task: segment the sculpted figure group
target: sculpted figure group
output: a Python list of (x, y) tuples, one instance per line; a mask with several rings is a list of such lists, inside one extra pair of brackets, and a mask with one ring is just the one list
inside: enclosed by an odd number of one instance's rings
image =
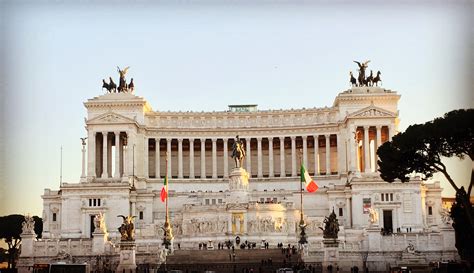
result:
[(127, 72), (130, 67), (129, 66), (122, 70), (117, 65), (117, 69), (120, 76), (119, 82), (119, 86), (117, 87), (111, 76), (110, 78), (109, 76), (109, 80), (108, 84), (103, 78), (103, 83), (102, 88), (107, 90), (108, 94), (109, 93), (115, 92), (113, 93), (119, 92), (117, 93), (132, 92), (133, 94), (134, 88), (133, 78), (132, 77), (130, 83), (127, 84), (125, 77), (125, 76)]
[(376, 74), (376, 76), (373, 75), (373, 71), (371, 69), (370, 71), (370, 75), (366, 78), (365, 72), (368, 67), (368, 62), (369, 64), (370, 60), (365, 61), (367, 62), (363, 62), (353, 61), (358, 64), (359, 68), (359, 74), (357, 79), (354, 77), (352, 71), (350, 71), (350, 82), (352, 86), (356, 86), (360, 87), (365, 86), (378, 86), (378, 83), (381, 82), (381, 73), (379, 70)]
[(121, 241), (134, 241), (134, 230), (135, 230), (133, 222), (133, 218), (137, 217), (135, 216), (127, 216), (119, 215), (116, 217), (121, 217), (123, 218), (123, 222), (121, 226), (118, 229), (121, 235)]
[(338, 220), (335, 213), (333, 208), (332, 213), (328, 216), (330, 217), (325, 217), (324, 222), (324, 228), (319, 228), (323, 230), (323, 238), (328, 239), (336, 239), (338, 238), (339, 226)]

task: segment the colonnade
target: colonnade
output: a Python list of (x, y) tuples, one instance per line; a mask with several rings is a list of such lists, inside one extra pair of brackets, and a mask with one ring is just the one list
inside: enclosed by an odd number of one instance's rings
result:
[[(328, 175), (338, 173), (337, 134), (326, 134), (322, 135), (278, 137), (246, 137), (240, 138), (245, 142), (246, 155), (244, 166), (247, 171), (251, 173), (252, 177), (260, 178), (267, 177), (278, 177), (299, 176), (300, 167), (300, 160), (304, 163), (310, 173), (318, 175)], [(146, 160), (145, 165), (145, 175), (149, 178), (163, 177), (168, 171), (168, 176), (175, 177), (180, 179), (185, 178), (193, 179), (198, 178), (228, 178), (229, 170), (234, 167), (234, 162), (230, 157), (234, 138), (146, 138), (145, 143)], [(168, 156), (168, 170), (165, 169), (165, 156)]]

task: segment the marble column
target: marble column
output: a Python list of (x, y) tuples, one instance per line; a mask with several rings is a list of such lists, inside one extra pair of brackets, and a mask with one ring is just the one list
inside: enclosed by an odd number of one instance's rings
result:
[(292, 177), (297, 176), (297, 172), (296, 151), (296, 138), (295, 136), (291, 136), (291, 151), (292, 169)]
[(181, 179), (183, 178), (183, 158), (182, 143), (183, 139), (181, 138), (179, 138), (178, 141), (178, 178)]
[(114, 132), (115, 136), (115, 172), (114, 177), (116, 178), (120, 178), (120, 150), (121, 152), (120, 145), (120, 133), (121, 132), (118, 131)]
[(227, 138), (223, 138), (223, 169), (224, 167), (223, 174), (224, 178), (227, 178), (228, 176), (228, 163), (229, 159), (228, 154), (228, 140)]
[(350, 195), (346, 195), (346, 212), (345, 216), (346, 220), (346, 224), (343, 226), (350, 228), (351, 226), (351, 220), (350, 222), (351, 216), (351, 208)]
[(364, 170), (367, 173), (371, 171), (370, 163), (370, 159), (369, 150), (370, 152), (369, 145), (369, 126), (364, 126)]
[(280, 143), (280, 177), (284, 177), (286, 176), (285, 169), (285, 150), (284, 143), (285, 137), (279, 137)]
[(128, 150), (130, 146), (130, 141), (129, 137), (130, 133), (126, 132), (125, 133), (125, 138), (122, 149), (123, 155), (122, 159), (123, 171), (123, 178), (128, 179), (129, 173), (129, 154)]
[(194, 140), (195, 139), (191, 138), (189, 140), (189, 175), (190, 179), (194, 179), (195, 178), (194, 165)]
[(378, 165), (377, 160), (378, 160), (377, 151), (378, 147), (380, 147), (382, 143), (381, 138), (381, 125), (377, 125), (379, 126), (376, 126), (376, 142), (374, 152), (375, 163), (376, 169), (378, 169)]
[(314, 140), (314, 174), (316, 175), (320, 175), (319, 160), (319, 135), (315, 135), (313, 136)]
[(167, 159), (168, 163), (167, 170), (167, 175), (168, 177), (172, 177), (172, 173), (171, 172), (172, 168), (171, 159), (171, 143), (172, 139), (170, 138), (168, 138), (166, 139), (167, 143)]
[(303, 144), (303, 163), (306, 169), (307, 168), (308, 168), (307, 162), (308, 164), (307, 149), (307, 136), (302, 136)]
[(103, 138), (103, 153), (102, 176), (100, 177), (105, 178), (109, 177), (108, 176), (107, 171), (107, 156), (108, 152), (107, 148), (108, 144), (107, 137), (107, 132), (102, 132)]
[(331, 160), (330, 143), (330, 135), (328, 134), (325, 135), (326, 153), (326, 175), (331, 175)]
[(263, 173), (262, 158), (262, 138), (257, 138), (257, 147), (258, 165), (258, 176), (259, 178), (263, 177)]
[(245, 160), (246, 162), (246, 168), (248, 173), (251, 173), (251, 146), (250, 148), (251, 142), (251, 138), (245, 138), (246, 154)]
[(85, 165), (86, 159), (85, 161), (86, 153), (86, 144), (83, 140), (81, 152), (82, 152), (82, 165), (81, 180), (83, 180), (86, 176)]
[(395, 126), (394, 124), (390, 124), (388, 127), (389, 139), (387, 140), (391, 141), (396, 132), (395, 131)]
[(155, 178), (161, 178), (160, 167), (160, 140), (159, 138), (155, 138)]
[(149, 178), (149, 140), (145, 135), (144, 140), (144, 175), (147, 178)]
[(96, 134), (98, 133), (89, 130), (88, 135), (87, 143), (88, 149), (88, 160), (87, 171), (88, 181), (97, 176), (96, 169), (97, 171), (96, 160)]
[(206, 169), (205, 152), (205, 140), (207, 139), (202, 138), (200, 139), (201, 145), (201, 165), (200, 163), (201, 170), (201, 174), (200, 172), (201, 179), (207, 178), (206, 177)]
[(212, 142), (212, 177), (213, 179), (217, 179), (217, 140), (216, 138), (212, 138), (211, 140)]
[(274, 177), (274, 167), (273, 150), (273, 137), (269, 137), (271, 138), (268, 138), (269, 146), (269, 177)]

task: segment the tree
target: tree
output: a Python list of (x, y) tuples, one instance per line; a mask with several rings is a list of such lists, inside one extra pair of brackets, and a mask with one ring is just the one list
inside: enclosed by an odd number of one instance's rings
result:
[(472, 170), (470, 182), (467, 191), (462, 187), (458, 186), (449, 174), (445, 165), (442, 161), (442, 157), (456, 157), (463, 159), (467, 156), (474, 161), (474, 109), (461, 109), (446, 113), (445, 116), (423, 124), (410, 125), (405, 132), (397, 134), (393, 139), (380, 146), (377, 152), (379, 159), (378, 164), (382, 179), (388, 182), (392, 182), (398, 179), (403, 182), (408, 182), (413, 174), (421, 174), (424, 180), (431, 178), (433, 174), (439, 172), (443, 174), (456, 192), (456, 201), (451, 212), (456, 233), (456, 246), (462, 258), (468, 260), (474, 261), (474, 213), (472, 205), (469, 200), (474, 183), (474, 164)]
[[(0, 217), (0, 238), (3, 239), (8, 246), (8, 256), (7, 254), (8, 262), (8, 268), (15, 268), (16, 264), (16, 260), (18, 256), (18, 252), (21, 240), (20, 236), (22, 232), (22, 224), (25, 220), (25, 217), (22, 215), (14, 214), (11, 215)], [(41, 237), (43, 226), (42, 219), (37, 216), (33, 216), (35, 223), (34, 230), (37, 235), (37, 239)]]

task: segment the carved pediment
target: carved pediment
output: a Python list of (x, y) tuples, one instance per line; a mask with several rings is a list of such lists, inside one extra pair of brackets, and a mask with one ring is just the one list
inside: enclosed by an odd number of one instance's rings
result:
[(113, 124), (136, 123), (136, 120), (135, 120), (113, 112), (108, 112), (103, 114), (86, 121), (86, 124)]
[(371, 106), (362, 109), (348, 115), (348, 118), (371, 118), (376, 117), (391, 118), (395, 118), (397, 117), (396, 113), (391, 112), (387, 110), (371, 105)]

